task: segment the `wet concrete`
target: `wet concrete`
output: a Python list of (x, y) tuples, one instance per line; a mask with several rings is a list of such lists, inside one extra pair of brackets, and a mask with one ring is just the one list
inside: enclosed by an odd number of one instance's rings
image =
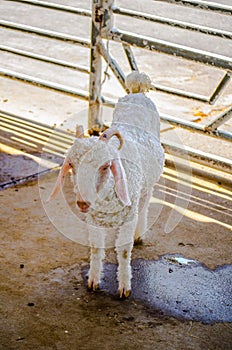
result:
[[(155, 311), (157, 315), (172, 316), (184, 320), (200, 321), (205, 323), (224, 322), (232, 322), (232, 265), (221, 266), (213, 270), (209, 269), (196, 260), (189, 260), (180, 255), (176, 256), (172, 255), (165, 255), (159, 260), (151, 260), (137, 259), (132, 262), (132, 268), (133, 274), (131, 300), (139, 300), (146, 306)], [(117, 288), (116, 275), (117, 265), (107, 263), (104, 267), (104, 278), (100, 287), (102, 291), (114, 296), (118, 295)], [(84, 277), (87, 281), (87, 268), (84, 271)]]

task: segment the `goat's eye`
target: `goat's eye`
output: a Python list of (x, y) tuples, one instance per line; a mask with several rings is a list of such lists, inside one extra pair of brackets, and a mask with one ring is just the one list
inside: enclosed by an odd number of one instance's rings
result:
[(103, 134), (103, 138), (105, 138), (106, 140), (107, 136), (106, 134), (105, 134)]
[(109, 167), (109, 165), (104, 165), (102, 168), (103, 171), (107, 170)]

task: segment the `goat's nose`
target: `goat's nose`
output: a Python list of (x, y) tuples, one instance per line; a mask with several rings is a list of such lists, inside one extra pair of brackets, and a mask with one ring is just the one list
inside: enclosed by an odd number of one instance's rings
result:
[(90, 203), (88, 202), (83, 201), (79, 200), (78, 200), (76, 203), (81, 212), (86, 213), (88, 210), (90, 206)]

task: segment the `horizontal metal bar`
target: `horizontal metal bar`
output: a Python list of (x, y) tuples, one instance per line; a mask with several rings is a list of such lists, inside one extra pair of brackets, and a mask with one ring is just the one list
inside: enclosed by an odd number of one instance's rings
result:
[[(160, 117), (161, 121), (170, 125), (178, 127), (202, 134), (204, 134), (212, 137), (216, 137), (226, 141), (232, 141), (232, 134), (228, 132), (221, 130), (215, 130), (210, 132), (210, 133), (205, 129), (205, 125), (189, 121), (184, 120), (180, 118), (160, 113)], [(117, 101), (114, 101), (110, 99), (104, 98), (106, 97), (101, 96), (101, 100), (103, 104), (105, 106), (114, 108)]]
[(58, 83), (52, 82), (42, 79), (17, 72), (6, 69), (0, 68), (0, 75), (2, 75), (11, 78), (20, 80), (35, 85), (40, 86), (54, 90), (72, 95), (78, 96), (80, 98), (86, 100), (89, 98), (88, 93), (82, 90), (77, 89), (69, 87), (66, 86)]
[(114, 108), (115, 106), (118, 101), (117, 99), (113, 100), (114, 99), (109, 99), (103, 96), (100, 96), (99, 98), (101, 102), (104, 106)]
[[(184, 120), (180, 118), (160, 113), (160, 117), (161, 121), (170, 125), (182, 128), (191, 131), (207, 135), (212, 137), (216, 137), (223, 140), (232, 142), (232, 134), (226, 131), (220, 130), (215, 130), (210, 132), (210, 133), (205, 129), (205, 125), (189, 121)], [(117, 101), (114, 101), (101, 96), (101, 100), (103, 104), (105, 106), (114, 108)]]
[(4, 0), (6, 1), (23, 3), (40, 7), (42, 7), (65, 12), (88, 17), (91, 17), (92, 12), (90, 10), (73, 7), (50, 2), (33, 0)]
[[(169, 25), (189, 30), (197, 31), (199, 32), (230, 39), (232, 38), (232, 33), (227, 31), (220, 30), (220, 29), (203, 26), (168, 18), (160, 16), (152, 15), (122, 8), (115, 6), (112, 7), (113, 13), (117, 14), (146, 20), (162, 24)], [(47, 8), (54, 10), (61, 11), (78, 15), (89, 17), (91, 17), (92, 12), (90, 10), (73, 7), (44, 1), (32, 0), (6, 0), (4, 1), (18, 2), (40, 7)]]
[[(201, 95), (195, 93), (187, 92), (183, 90), (175, 88), (168, 87), (160, 84), (154, 83), (153, 82), (150, 89), (152, 90), (156, 90), (161, 91), (167, 93), (169, 93), (188, 98), (199, 100), (205, 102), (209, 102), (209, 97)], [(138, 67), (132, 50), (130, 46), (130, 45), (124, 43), (123, 46), (125, 52), (129, 63), (132, 70), (138, 70)]]
[[(165, 86), (160, 84), (154, 83), (153, 82), (150, 89), (155, 91), (155, 90), (173, 94), (187, 98), (189, 98), (199, 100), (205, 102), (209, 102), (209, 97), (193, 93), (187, 92), (183, 90), (178, 89)], [(122, 44), (127, 57), (129, 63), (132, 70), (138, 70), (138, 66), (137, 66), (135, 58), (131, 49), (130, 45), (126, 44)]]
[(194, 131), (193, 130), (197, 132), (202, 133), (204, 132), (204, 125), (202, 125), (202, 124), (182, 119), (177, 117), (164, 114), (161, 113), (160, 116), (161, 121), (165, 123), (169, 124), (173, 126), (180, 127), (192, 131), (190, 130)]
[(115, 14), (132, 17), (137, 19), (146, 20), (157, 23), (171, 26), (176, 27), (187, 30), (195, 31), (209, 35), (217, 36), (220, 37), (228, 39), (232, 39), (232, 32), (222, 30), (215, 28), (205, 26), (198, 24), (191, 23), (178, 20), (169, 18), (140, 12), (126, 9), (115, 6), (114, 8), (113, 6), (113, 11)]
[(231, 107), (225, 111), (218, 116), (205, 127), (204, 130), (211, 133), (215, 131), (217, 132), (217, 130), (216, 129), (226, 122), (232, 118), (232, 107)]
[(74, 43), (81, 46), (88, 48), (90, 47), (90, 42), (89, 40), (85, 40), (81, 38), (71, 35), (61, 33), (53, 31), (43, 29), (26, 25), (8, 21), (2, 20), (0, 22), (0, 26), (10, 29), (22, 31), (24, 32), (38, 35), (54, 39)]
[(6, 52), (15, 54), (32, 59), (34, 59), (48, 63), (58, 65), (63, 67), (72, 69), (85, 73), (89, 74), (89, 69), (86, 67), (78, 65), (73, 64), (66, 61), (60, 60), (54, 59), (56, 58), (51, 58), (46, 56), (37, 54), (30, 52), (14, 48), (8, 47), (9, 46), (0, 45), (0, 50)]
[(191, 160), (200, 164), (207, 165), (205, 166), (215, 167), (223, 171), (227, 172), (232, 173), (232, 161), (229, 159), (219, 156), (194, 149), (190, 147), (181, 145), (176, 143), (165, 140), (161, 141), (165, 151), (173, 155), (177, 155), (179, 157), (184, 158), (189, 157), (189, 160)]
[(232, 6), (224, 4), (211, 2), (210, 1), (200, 0), (158, 0), (161, 2), (165, 2), (170, 3), (187, 6), (190, 7), (197, 7), (198, 9), (202, 9), (230, 15), (231, 13), (232, 15)]
[(228, 132), (221, 130), (215, 130), (217, 129), (212, 130), (208, 128), (204, 125), (189, 121), (184, 120), (180, 118), (175, 117), (163, 114), (160, 114), (160, 118), (162, 122), (167, 123), (173, 126), (180, 127), (184, 129), (202, 134), (204, 134), (212, 137), (216, 137), (226, 141), (232, 141), (232, 134)]
[(213, 92), (209, 99), (209, 103), (212, 104), (216, 101), (222, 91), (229, 82), (231, 77), (231, 74), (229, 72), (225, 72), (225, 73), (215, 90)]
[[(64, 93), (71, 95), (77, 96), (82, 99), (87, 100), (89, 96), (87, 92), (80, 90), (72, 88), (59, 84), (51, 82), (41, 79), (30, 76), (20, 73), (4, 69), (0, 69), (0, 75), (6, 76), (10, 78), (14, 78), (31, 84), (48, 88)], [(185, 120), (175, 117), (162, 114), (161, 113), (160, 117), (162, 121), (171, 125), (183, 128), (188, 130), (197, 132), (202, 134), (206, 134), (213, 137), (217, 137), (223, 139), (227, 141), (232, 141), (232, 134), (228, 132), (221, 130), (212, 130), (208, 128), (203, 125), (188, 121), (183, 121)], [(112, 100), (101, 96), (100, 98), (102, 102), (105, 106), (114, 108), (117, 101)]]
[(208, 135), (213, 136), (214, 136), (227, 141), (232, 141), (232, 133), (225, 131), (217, 129), (215, 130)]
[(192, 48), (182, 45), (158, 39), (154, 39), (150, 37), (137, 35), (133, 33), (125, 31), (120, 30), (116, 28), (112, 28), (109, 34), (109, 38), (118, 42), (131, 44), (131, 45), (147, 49), (153, 51), (158, 51), (174, 55), (204, 63), (207, 63), (219, 67), (228, 69), (232, 69), (232, 58), (213, 53), (210, 52)]
[(155, 83), (152, 83), (151, 88), (151, 90), (155, 90), (164, 92), (187, 98), (198, 100), (204, 102), (209, 102), (209, 97), (195, 93), (191, 92), (189, 92), (179, 89), (170, 87)]

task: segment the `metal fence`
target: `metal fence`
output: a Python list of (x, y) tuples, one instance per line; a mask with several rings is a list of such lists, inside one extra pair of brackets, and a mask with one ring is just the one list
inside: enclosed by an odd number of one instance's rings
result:
[[(192, 93), (186, 92), (173, 88), (166, 87), (155, 83), (151, 88), (173, 94), (213, 104), (230, 79), (232, 67), (232, 58), (163, 40), (131, 33), (114, 27), (114, 15), (119, 15), (176, 27), (191, 31), (195, 31), (228, 40), (232, 39), (232, 32), (177, 20), (135, 11), (115, 6), (113, 0), (92, 0), (92, 10), (88, 10), (44, 1), (30, 0), (13, 0), (16, 2), (74, 14), (80, 16), (92, 17), (91, 37), (89, 41), (79, 37), (4, 20), (0, 20), (0, 25), (4, 28), (34, 34), (52, 39), (74, 43), (90, 50), (90, 68), (64, 61), (52, 58), (4, 45), (0, 45), (1, 50), (21, 56), (46, 62), (56, 65), (73, 69), (89, 75), (89, 92), (55, 83), (7, 69), (1, 68), (0, 74), (9, 77), (77, 96), (89, 101), (89, 116), (88, 125), (89, 129), (98, 129), (101, 124), (100, 115), (100, 104), (113, 107), (115, 102), (101, 95), (102, 69), (102, 57), (125, 90), (125, 76), (120, 66), (110, 54), (105, 43), (105, 40), (121, 43), (130, 66), (132, 70), (138, 70), (137, 64), (131, 46), (151, 51), (156, 51), (170, 55), (174, 55), (185, 59), (192, 60), (224, 69), (224, 74), (218, 86), (208, 98)], [(200, 124), (169, 115), (161, 115), (161, 120), (171, 125), (227, 141), (232, 141), (232, 134), (219, 128), (232, 117), (232, 106), (208, 123)], [(200, 163), (215, 165), (221, 169), (231, 172), (232, 162), (228, 159), (203, 152), (189, 147), (185, 147), (165, 141), (163, 144), (166, 150), (183, 157), (187, 156)], [(160, 0), (171, 4), (179, 4), (183, 6), (196, 7), (228, 16), (232, 16), (232, 6), (228, 6), (200, 0)]]

